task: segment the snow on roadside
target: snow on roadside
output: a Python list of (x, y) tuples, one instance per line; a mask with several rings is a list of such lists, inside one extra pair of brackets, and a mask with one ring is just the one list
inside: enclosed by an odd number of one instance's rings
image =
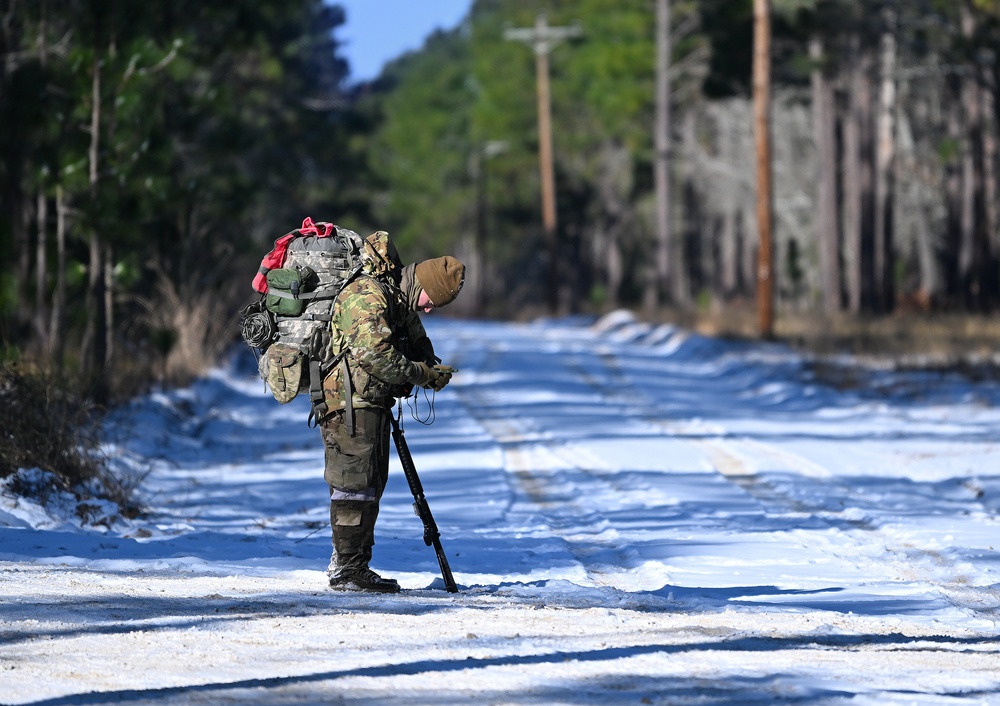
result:
[(98, 487), (81, 488), (74, 492), (64, 489), (55, 474), (36, 468), (22, 469), (0, 480), (0, 526), (10, 526), (58, 531), (71, 529), (96, 531), (121, 530), (127, 526), (121, 515), (121, 508), (114, 502), (102, 498), (103, 494)]
[(618, 311), (594, 323), (571, 320), (512, 324), (427, 320), (440, 355), (461, 370), (431, 408), (421, 397), (415, 415), (435, 422), (423, 427), (404, 410), (407, 437), (462, 593), (444, 593), (433, 552), (424, 545), (405, 482), (395, 465), (379, 521), (374, 567), (399, 579), (407, 592), (391, 597), (333, 593), (323, 587), (329, 535), (319, 433), (306, 427), (306, 400), (280, 407), (264, 390), (246, 356), (189, 387), (140, 399), (111, 420), (117, 473), (140, 475), (147, 517), (100, 530), (59, 519), (59, 505), (0, 516), (0, 700), (4, 703), (417, 703), (1000, 703), (998, 516), (1000, 508), (1000, 418), (996, 386), (943, 375), (915, 378), (902, 371), (873, 372), (874, 388), (834, 389), (816, 377), (807, 360), (781, 346), (723, 342), (669, 326), (652, 327)]

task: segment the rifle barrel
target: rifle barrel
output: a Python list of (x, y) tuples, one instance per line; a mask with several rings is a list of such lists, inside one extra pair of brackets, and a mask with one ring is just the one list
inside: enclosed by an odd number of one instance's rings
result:
[(424, 526), (424, 542), (429, 546), (433, 546), (447, 591), (451, 593), (457, 593), (458, 589), (440, 541), (440, 533), (434, 520), (427, 502), (411, 455), (401, 427), (397, 419), (390, 413), (389, 417), (392, 425), (392, 436), (409, 486), (414, 499), (415, 514), (420, 518)]

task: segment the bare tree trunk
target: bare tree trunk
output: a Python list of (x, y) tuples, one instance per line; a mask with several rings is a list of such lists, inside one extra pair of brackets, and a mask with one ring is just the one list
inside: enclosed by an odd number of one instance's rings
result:
[(848, 111), (844, 127), (844, 159), (843, 182), (845, 214), (844, 221), (849, 307), (851, 312), (857, 314), (870, 307), (872, 279), (872, 183), (873, 175), (872, 152), (870, 57), (860, 46), (859, 38), (853, 37), (850, 61), (852, 68), (848, 75)]
[(473, 276), (471, 277), (474, 289), (474, 311), (477, 316), (483, 316), (488, 302), (487, 267), (488, 219), (488, 199), (486, 146), (477, 146), (470, 165), (470, 171), (474, 180), (476, 195), (475, 232), (472, 251), (474, 255), (468, 265)]
[(894, 233), (895, 141), (896, 90), (895, 71), (896, 64), (895, 13), (890, 9), (886, 9), (884, 13), (886, 27), (882, 36), (880, 65), (881, 81), (878, 106), (875, 164), (874, 251), (873, 308), (879, 312), (892, 311), (894, 297)]
[(860, 313), (862, 304), (861, 289), (861, 195), (860, 172), (860, 136), (855, 107), (856, 97), (854, 87), (849, 87), (848, 110), (844, 120), (843, 135), (844, 147), (842, 181), (844, 204), (843, 224), (844, 228), (846, 279), (849, 311), (856, 315)]
[(607, 234), (606, 242), (607, 246), (606, 254), (607, 258), (607, 302), (610, 306), (618, 308), (620, 302), (620, 296), (623, 277), (623, 265), (620, 244), (617, 232), (610, 230)]
[[(734, 297), (738, 292), (740, 283), (739, 260), (740, 250), (738, 221), (741, 185), (737, 179), (728, 179), (719, 184), (719, 189), (713, 196), (718, 223), (717, 264), (715, 280), (719, 295), (725, 300)], [(719, 160), (728, 165), (740, 163), (737, 130), (732, 111), (724, 105), (712, 111), (716, 128), (717, 152)]]
[(863, 306), (868, 312), (873, 309), (875, 275), (875, 189), (876, 165), (874, 113), (875, 92), (872, 79), (873, 61), (870, 53), (864, 52), (859, 73), (859, 108), (858, 117), (860, 133), (861, 160), (860, 165), (861, 193), (861, 228), (860, 232), (861, 280)]
[(101, 291), (103, 284), (103, 250), (100, 238), (95, 229), (91, 234), (88, 250), (88, 277), (84, 303), (87, 320), (80, 346), (81, 350), (81, 368), (85, 377), (90, 377), (99, 373), (99, 366), (104, 358), (103, 296)]
[(44, 191), (39, 187), (36, 209), (36, 227), (35, 284), (35, 312), (34, 321), (35, 331), (41, 350), (46, 350), (48, 346), (49, 323), (47, 319), (47, 313), (46, 295), (48, 278), (47, 263), (47, 242), (48, 220), (47, 200)]
[[(945, 177), (946, 228), (945, 241), (941, 250), (941, 256), (945, 277), (945, 288), (950, 304), (955, 305), (964, 300), (963, 283), (965, 278), (963, 274), (963, 155), (960, 153), (947, 156), (944, 161)], [(960, 113), (961, 85), (957, 77), (948, 76), (945, 82), (944, 99), (943, 104), (946, 112), (945, 125), (947, 144), (960, 145), (963, 139)]]
[(654, 299), (660, 301), (669, 296), (670, 291), (671, 249), (670, 169), (671, 163), (671, 115), (670, 104), (671, 86), (670, 67), (672, 55), (670, 0), (656, 0), (656, 32), (657, 52), (656, 75), (656, 113), (654, 135), (655, 154), (654, 175), (656, 202), (656, 229), (657, 245), (654, 263), (655, 275), (647, 285), (652, 291), (647, 291), (646, 298), (648, 303)]
[[(897, 135), (898, 149), (898, 166), (901, 174), (911, 174), (906, 191), (900, 194), (900, 209), (916, 214), (911, 218), (918, 273), (915, 297), (929, 307), (941, 296), (941, 279), (940, 264), (936, 256), (931, 226), (933, 207), (926, 196), (928, 185), (934, 183), (937, 189), (936, 180), (930, 175), (928, 167), (919, 161), (917, 142), (907, 111), (902, 109), (899, 114)], [(904, 83), (901, 87), (901, 95), (909, 93)], [(900, 105), (904, 105), (907, 101), (901, 98)]]
[(632, 178), (633, 168), (631, 152), (624, 146), (613, 140), (606, 140), (602, 147), (597, 186), (601, 215), (600, 222), (606, 241), (606, 249), (603, 254), (606, 262), (608, 302), (615, 307), (619, 304), (625, 275), (624, 256), (626, 228), (625, 219), (629, 209), (629, 198), (633, 188)]
[(839, 234), (837, 214), (837, 171), (835, 111), (833, 87), (822, 66), (824, 55), (822, 40), (814, 36), (810, 42), (810, 55), (813, 60), (812, 84), (814, 130), (818, 160), (817, 181), (817, 233), (823, 310), (828, 314), (835, 314), (841, 308), (841, 278)]
[(721, 283), (722, 293), (725, 299), (730, 299), (738, 293), (739, 287), (739, 254), (738, 231), (738, 212), (735, 205), (729, 205), (723, 214), (720, 235), (720, 251)]
[(770, 135), (771, 11), (770, 0), (754, 0), (754, 36), (753, 83), (757, 188), (757, 216), (759, 235), (759, 245), (757, 279), (757, 299), (759, 334), (766, 339), (772, 336), (774, 323), (774, 257), (772, 247), (773, 198)]
[(980, 309), (989, 304), (995, 299), (994, 285), (995, 274), (991, 272), (993, 256), (989, 235), (986, 230), (987, 212), (985, 201), (985, 190), (984, 129), (981, 110), (981, 92), (974, 78), (962, 77), (962, 100), (965, 116), (965, 130), (968, 139), (962, 156), (961, 181), (961, 233), (958, 265), (961, 293), (968, 307)]
[[(998, 157), (998, 138), (997, 131), (1000, 127), (1000, 123), (994, 123), (994, 130), (984, 130), (984, 146), (983, 150), (984, 164), (984, 181), (986, 212), (986, 234), (992, 234), (990, 245), (992, 252), (996, 253), (1000, 243), (1000, 191), (998, 187), (997, 161)], [(983, 90), (983, 115), (991, 115), (995, 109), (995, 85), (992, 91)]]
[(688, 243), (692, 226), (697, 217), (691, 206), (693, 200), (690, 196), (695, 178), (694, 160), (698, 150), (697, 139), (697, 107), (691, 106), (683, 115), (680, 131), (681, 135), (681, 151), (684, 156), (681, 182), (678, 197), (681, 208), (679, 220), (682, 224), (678, 234), (672, 234), (670, 244), (670, 267), (671, 299), (680, 308), (688, 308), (692, 301), (693, 282), (697, 279), (696, 264), (691, 258)]
[[(104, 279), (103, 267), (104, 261), (104, 250), (99, 230), (96, 225), (92, 225), (90, 235), (88, 277), (88, 283), (85, 300), (85, 309), (87, 313), (87, 322), (81, 347), (82, 366), (85, 377), (95, 376), (106, 359), (106, 327), (103, 291)], [(96, 201), (98, 193), (98, 167), (101, 121), (101, 69), (99, 60), (95, 58), (93, 67), (89, 159), (89, 189), (91, 201)]]
[(110, 367), (114, 354), (114, 284), (113, 279), (114, 271), (113, 247), (109, 242), (105, 247), (104, 282), (103, 286), (104, 302), (105, 343), (103, 364), (105, 368)]
[(684, 287), (684, 291), (679, 293), (683, 298), (677, 297), (677, 301), (683, 301), (686, 306), (695, 301), (706, 285), (707, 275), (703, 251), (709, 244), (706, 218), (703, 206), (703, 197), (694, 178), (688, 178), (683, 185), (682, 199), (684, 218), (684, 225), (681, 241), (678, 246), (680, 253), (677, 259), (683, 266), (683, 278), (675, 278), (675, 282)]
[[(19, 257), (11, 262), (17, 297), (21, 297), (28, 278), (30, 265), (29, 258), (30, 250), (24, 200), (23, 185), (24, 158), (22, 140), (10, 140), (10, 148), (4, 156), (5, 160), (4, 168), (5, 176), (0, 182), (3, 192), (0, 196), (0, 217), (7, 216), (9, 220), (10, 244), (13, 248), (13, 253), (3, 252), (4, 256), (13, 259), (15, 252)], [(16, 5), (8, 2), (6, 7), (0, 8), (0, 91), (8, 84), (8, 78), (18, 69), (18, 61), (22, 54), (21, 23), (14, 22)], [(11, 130), (14, 126), (4, 125), (2, 129)], [(16, 309), (12, 314), (16, 320), (17, 314)], [(0, 320), (0, 324), (6, 324), (6, 320)]]
[[(975, 308), (982, 309), (995, 306), (998, 298), (998, 275), (996, 271), (995, 255), (990, 234), (987, 230), (987, 209), (985, 199), (986, 170), (985, 165), (985, 127), (983, 118), (981, 90), (979, 83), (979, 67), (974, 65), (972, 75), (962, 76), (962, 94), (968, 140), (968, 146), (963, 167), (965, 178), (963, 204), (963, 264), (966, 268), (968, 302)], [(962, 6), (962, 30), (965, 37), (971, 39), (976, 33), (975, 18), (967, 3)]]
[(717, 213), (713, 213), (708, 206), (707, 202), (702, 195), (704, 227), (700, 231), (702, 235), (701, 262), (700, 268), (704, 275), (701, 294), (710, 294), (713, 302), (722, 299), (721, 270), (720, 258), (722, 230), (722, 219)]
[(740, 271), (743, 292), (750, 298), (755, 294), (758, 252), (756, 232), (755, 205), (751, 196), (743, 195), (740, 201), (740, 209), (738, 215), (738, 222), (741, 234), (740, 247)]
[(918, 207), (920, 212), (915, 221), (916, 231), (915, 235), (917, 255), (920, 269), (918, 298), (926, 302), (928, 307), (937, 299), (940, 289), (940, 278), (939, 267), (933, 245), (933, 235), (929, 226), (931, 216), (920, 192), (918, 182), (912, 181), (910, 188), (916, 193), (910, 198)]
[(12, 182), (15, 192), (15, 197), (13, 216), (11, 223), (12, 241), (18, 254), (16, 276), (20, 314), (19, 318), (26, 322), (29, 320), (28, 312), (32, 294), (30, 288), (32, 268), (31, 255), (33, 251), (30, 233), (34, 215), (31, 195), (24, 187), (24, 164), (19, 154), (13, 161), (21, 162), (10, 170), (16, 173), (16, 183)]
[(984, 92), (984, 112), (992, 116), (993, 129), (987, 133), (985, 153), (987, 174), (986, 200), (988, 209), (989, 232), (993, 234), (993, 244), (995, 252), (1000, 252), (1000, 59), (995, 56), (990, 76), (990, 83), (989, 90)]
[[(973, 265), (975, 246), (975, 198), (974, 191), (975, 171), (972, 151), (967, 144), (961, 156), (960, 206), (960, 232), (958, 266), (960, 292), (966, 306), (973, 306), (976, 299)], [(970, 94), (977, 90), (967, 82), (963, 81), (962, 92), (964, 101), (970, 100)]]
[[(50, 324), (46, 302), (46, 297), (48, 278), (47, 239), (48, 233), (48, 204), (43, 180), (38, 186), (36, 209), (35, 298), (35, 311), (34, 324), (40, 350), (47, 351), (49, 344), (48, 340)], [(38, 62), (44, 74), (48, 65), (47, 34), (47, 1), (42, 0), (40, 4), (40, 16), (36, 41)]]
[(64, 364), (65, 342), (66, 297), (66, 262), (67, 258), (66, 243), (66, 207), (62, 187), (58, 184), (56, 191), (56, 279), (53, 297), (49, 336), (50, 346), (50, 356), (55, 368), (56, 372), (61, 372)]

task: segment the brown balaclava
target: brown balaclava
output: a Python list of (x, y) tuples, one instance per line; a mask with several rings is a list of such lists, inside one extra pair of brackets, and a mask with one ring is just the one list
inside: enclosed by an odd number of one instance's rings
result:
[(451, 256), (446, 256), (419, 262), (415, 268), (415, 275), (418, 285), (423, 288), (435, 307), (443, 307), (450, 303), (456, 298), (464, 283), (465, 267), (463, 263)]

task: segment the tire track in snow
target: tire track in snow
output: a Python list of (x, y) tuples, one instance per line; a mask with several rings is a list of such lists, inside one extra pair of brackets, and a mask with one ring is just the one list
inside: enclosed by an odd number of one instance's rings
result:
[[(621, 467), (609, 465), (587, 449), (567, 438), (555, 436), (530, 416), (510, 417), (511, 403), (487, 392), (474, 381), (458, 389), (459, 394), (469, 412), (505, 452), (505, 466), (527, 497), (545, 517), (548, 528), (565, 542), (569, 550), (595, 583), (610, 583), (609, 561), (594, 561), (595, 551), (581, 543), (582, 527), (589, 528), (586, 539), (592, 544), (594, 536), (612, 527), (607, 518), (594, 511), (593, 501), (583, 501), (599, 494), (632, 495), (637, 489), (622, 478)], [(614, 425), (619, 433), (626, 434), (626, 428), (634, 427), (636, 435), (648, 439), (656, 437), (679, 438), (697, 445), (724, 431), (698, 422), (687, 424), (664, 420), (655, 407), (632, 383), (610, 385), (596, 375), (595, 366), (584, 360), (580, 353), (569, 351), (560, 355), (560, 364), (577, 382), (598, 395), (595, 404), (619, 412)], [(768, 503), (763, 482), (738, 464), (734, 456), (716, 454), (715, 459), (723, 468), (720, 474), (744, 490), (746, 497), (754, 499), (762, 514), (775, 512), (774, 502)], [(504, 369), (496, 363), (503, 352), (495, 346), (478, 340), (474, 345), (477, 351), (486, 351), (473, 367), (485, 371)], [(604, 544), (616, 553), (613, 563), (617, 579), (635, 563), (635, 556), (616, 547), (611, 535)], [(606, 364), (615, 357), (606, 351), (600, 355), (607, 370), (614, 370)], [(464, 345), (460, 357), (474, 355)], [(504, 416), (489, 413), (494, 407), (503, 410)], [(567, 478), (568, 470), (574, 471), (576, 481)], [(582, 489), (582, 493), (565, 492), (567, 488)]]
[[(687, 425), (665, 419), (656, 403), (640, 390), (622, 368), (619, 357), (607, 346), (598, 346), (596, 352), (610, 381), (605, 383), (580, 362), (580, 371), (590, 383), (611, 401), (630, 409), (637, 417), (660, 428), (669, 435), (683, 438), (703, 451), (705, 457), (720, 474), (756, 500), (769, 515), (787, 513), (807, 515), (823, 522), (837, 538), (819, 549), (836, 558), (849, 561), (864, 570), (882, 575), (887, 582), (919, 582), (933, 585), (957, 608), (994, 612), (1000, 609), (1000, 591), (995, 587), (969, 587), (966, 573), (953, 559), (933, 549), (902, 542), (868, 513), (858, 516), (845, 511), (831, 510), (828, 505), (805, 501), (768, 481), (752, 468), (747, 456), (753, 456), (802, 476), (823, 482), (827, 489), (824, 494), (848, 499), (853, 491), (848, 486), (834, 481), (831, 473), (820, 465), (798, 454), (755, 439), (728, 437), (725, 428), (717, 427), (711, 435), (705, 427), (694, 429)], [(950, 577), (946, 580), (940, 580), (942, 572)], [(851, 547), (854, 551), (843, 552), (845, 546)]]
[[(719, 475), (755, 502), (763, 515), (772, 518), (807, 517), (827, 528), (796, 541), (802, 547), (856, 567), (868, 581), (888, 584), (919, 583), (931, 585), (955, 607), (980, 611), (995, 611), (1000, 604), (1000, 593), (995, 589), (968, 586), (961, 564), (951, 557), (927, 547), (919, 547), (879, 525), (878, 517), (850, 507), (835, 508), (828, 502), (815, 502), (821, 495), (810, 489), (808, 498), (795, 493), (794, 478), (800, 476), (823, 485), (822, 497), (851, 498), (853, 489), (836, 481), (828, 469), (798, 454), (756, 439), (732, 436), (724, 426), (699, 419), (678, 419), (676, 408), (669, 413), (628, 375), (616, 350), (599, 342), (589, 347), (542, 338), (538, 355), (550, 362), (557, 353), (560, 374), (566, 372), (596, 395), (596, 404), (614, 412), (616, 427), (634, 426), (638, 434), (650, 439), (650, 433), (690, 444)], [(489, 413), (491, 403), (508, 413), (511, 405), (473, 383), (458, 389), (470, 413), (504, 450), (507, 467), (523, 492), (595, 583), (604, 583), (609, 556), (593, 550), (594, 539), (614, 526), (574, 489), (582, 489), (584, 497), (606, 492), (621, 494), (635, 493), (635, 488), (623, 484), (619, 467), (614, 469), (568, 437), (545, 430), (544, 420), (533, 421), (529, 416), (513, 419)], [(469, 339), (461, 344), (459, 357), (478, 358), (474, 367), (481, 371), (504, 370), (496, 362), (506, 349), (493, 342)], [(755, 470), (760, 467), (782, 469), (792, 478), (792, 487), (782, 487)], [(619, 573), (626, 571), (635, 558), (620, 550), (613, 560)], [(706, 385), (726, 386), (729, 375), (705, 380)], [(582, 527), (587, 527), (589, 548), (580, 540)], [(613, 548), (613, 537), (606, 537), (605, 546)], [(798, 530), (789, 526), (788, 533), (792, 538)]]
[[(562, 541), (567, 550), (585, 573), (587, 580), (598, 586), (616, 587), (615, 579), (635, 558), (635, 552), (622, 547), (615, 541), (617, 534), (610, 522), (587, 501), (594, 489), (581, 486), (577, 478), (571, 478), (567, 471), (574, 471), (577, 477), (581, 476), (591, 485), (600, 481), (616, 493), (623, 490), (601, 479), (597, 468), (602, 462), (584, 449), (577, 448), (539, 428), (530, 416), (513, 417), (489, 413), (493, 406), (487, 393), (474, 384), (459, 388), (458, 393), (467, 411), (499, 445), (504, 455), (504, 466), (534, 510), (519, 510), (515, 507), (508, 508), (510, 513), (537, 511), (544, 519), (545, 528)], [(481, 364), (483, 370), (490, 370), (501, 353), (494, 347), (487, 347), (488, 352)]]

